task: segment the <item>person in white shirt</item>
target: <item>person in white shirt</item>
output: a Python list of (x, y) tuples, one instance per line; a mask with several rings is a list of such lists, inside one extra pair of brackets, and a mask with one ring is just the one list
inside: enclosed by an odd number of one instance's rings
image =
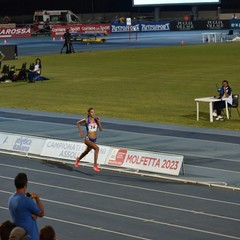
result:
[(35, 72), (39, 75), (41, 75), (42, 66), (40, 58), (37, 58), (35, 62), (34, 71)]

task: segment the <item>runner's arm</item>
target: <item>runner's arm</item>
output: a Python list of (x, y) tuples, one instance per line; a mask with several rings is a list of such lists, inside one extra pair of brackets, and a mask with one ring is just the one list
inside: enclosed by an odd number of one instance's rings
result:
[(79, 130), (80, 134), (80, 137), (83, 137), (84, 135), (84, 134), (82, 130), (81, 125), (82, 123), (86, 123), (86, 119), (82, 119), (83, 120), (80, 120), (77, 122), (77, 126)]
[(103, 129), (100, 119), (100, 117), (96, 117), (96, 121), (98, 125), (100, 131), (104, 130)]

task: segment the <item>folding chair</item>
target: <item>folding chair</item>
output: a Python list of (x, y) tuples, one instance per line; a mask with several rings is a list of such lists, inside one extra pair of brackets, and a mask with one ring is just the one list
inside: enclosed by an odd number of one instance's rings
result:
[(2, 69), (2, 73), (5, 75), (8, 75), (9, 73), (9, 65), (4, 65)]
[(227, 34), (226, 35), (226, 40), (232, 40), (234, 35), (234, 33), (232, 29), (228, 31), (230, 32)]
[(231, 118), (231, 109), (234, 108), (237, 110), (239, 116), (240, 118), (240, 113), (238, 108), (239, 104), (239, 95), (237, 94), (233, 94), (232, 99), (233, 97), (233, 101), (231, 106), (229, 106), (228, 110), (229, 108), (229, 114)]

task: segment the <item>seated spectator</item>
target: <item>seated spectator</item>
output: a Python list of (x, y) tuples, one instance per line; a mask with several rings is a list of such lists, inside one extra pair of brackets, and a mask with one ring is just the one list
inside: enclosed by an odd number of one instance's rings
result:
[(12, 81), (17, 81), (18, 79), (18, 74), (16, 72), (15, 66), (11, 66), (10, 71), (9, 69), (8, 79)]
[(42, 68), (42, 66), (40, 58), (37, 58), (35, 62), (35, 65), (33, 62), (30, 66), (28, 74), (28, 79), (30, 83), (37, 81), (49, 80), (49, 79), (43, 76), (41, 76)]
[(56, 240), (56, 237), (55, 232), (53, 228), (50, 226), (49, 225), (42, 227), (40, 230), (40, 236), (39, 240)]
[(22, 66), (18, 74), (18, 80), (27, 80), (27, 73), (28, 71), (26, 65), (27, 67), (27, 63), (25, 61), (22, 65)]
[(9, 237), (11, 232), (16, 226), (15, 224), (9, 221), (7, 221), (3, 222), (0, 226), (0, 239), (3, 240), (9, 240)]
[(30, 65), (28, 73), (28, 82), (31, 83), (35, 82), (35, 77), (37, 77), (37, 73), (34, 71), (35, 67), (34, 63), (30, 64)]
[(11, 232), (9, 238), (9, 240), (27, 240), (28, 236), (26, 230), (20, 227), (15, 227)]
[(223, 88), (219, 89), (219, 95), (217, 96), (213, 96), (216, 98), (221, 99), (221, 100), (222, 101), (214, 102), (213, 109), (213, 116), (216, 117), (216, 120), (223, 120), (223, 116), (221, 116), (221, 114), (222, 110), (226, 107), (225, 105), (225, 101), (223, 100), (222, 99), (227, 99), (228, 105), (229, 106), (231, 107), (233, 99), (232, 98), (232, 90), (227, 80), (224, 80), (222, 83), (222, 87)]
[(41, 75), (41, 73), (42, 67), (40, 58), (37, 58), (35, 62), (34, 71), (35, 72), (39, 75)]

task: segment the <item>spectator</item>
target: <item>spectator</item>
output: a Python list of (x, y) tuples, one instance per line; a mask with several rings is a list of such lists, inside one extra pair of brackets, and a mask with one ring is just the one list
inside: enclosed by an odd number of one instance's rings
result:
[(40, 236), (39, 240), (56, 240), (56, 235), (54, 230), (51, 226), (47, 225), (40, 229)]
[[(36, 220), (37, 220), (37, 217), (43, 217), (44, 215), (44, 207), (39, 197), (36, 193), (26, 193), (28, 182), (27, 175), (24, 173), (20, 173), (15, 177), (15, 181), (16, 193), (12, 195), (9, 199), (8, 204), (11, 216), (12, 216), (13, 221), (18, 227), (22, 227), (26, 230), (28, 235), (28, 239), (35, 240), (39, 240), (39, 233)], [(35, 199), (36, 203), (32, 200)]]
[(11, 232), (9, 238), (9, 240), (27, 240), (27, 234), (26, 230), (20, 227), (15, 227)]
[(0, 239), (3, 240), (8, 240), (11, 232), (16, 226), (15, 224), (9, 221), (7, 221), (3, 222), (0, 226)]
[(216, 98), (221, 99), (221, 100), (222, 101), (214, 102), (213, 111), (213, 116), (216, 117), (216, 120), (223, 120), (223, 116), (221, 116), (221, 113), (222, 111), (225, 107), (225, 101), (223, 100), (222, 99), (227, 99), (228, 105), (232, 105), (232, 100), (233, 102), (232, 95), (232, 90), (230, 86), (228, 85), (228, 81), (226, 80), (225, 79), (222, 83), (222, 87), (223, 88), (219, 89), (219, 95), (217, 96), (213, 96)]
[(39, 30), (39, 24), (38, 20), (35, 20), (34, 22), (33, 29), (34, 27), (34, 31), (36, 34)]
[(35, 82), (36, 79), (40, 76), (42, 67), (40, 58), (37, 58), (35, 61), (35, 65), (34, 63), (30, 64), (29, 70), (28, 73), (28, 79), (30, 83)]
[(0, 68), (1, 70), (1, 65), (2, 61), (5, 57), (5, 56), (0, 50)]
[(42, 67), (40, 58), (37, 58), (35, 61), (34, 72), (36, 72), (38, 76), (42, 74), (41, 73)]
[(50, 24), (50, 22), (49, 17), (44, 23), (44, 27), (43, 28), (48, 31), (51, 31)]

